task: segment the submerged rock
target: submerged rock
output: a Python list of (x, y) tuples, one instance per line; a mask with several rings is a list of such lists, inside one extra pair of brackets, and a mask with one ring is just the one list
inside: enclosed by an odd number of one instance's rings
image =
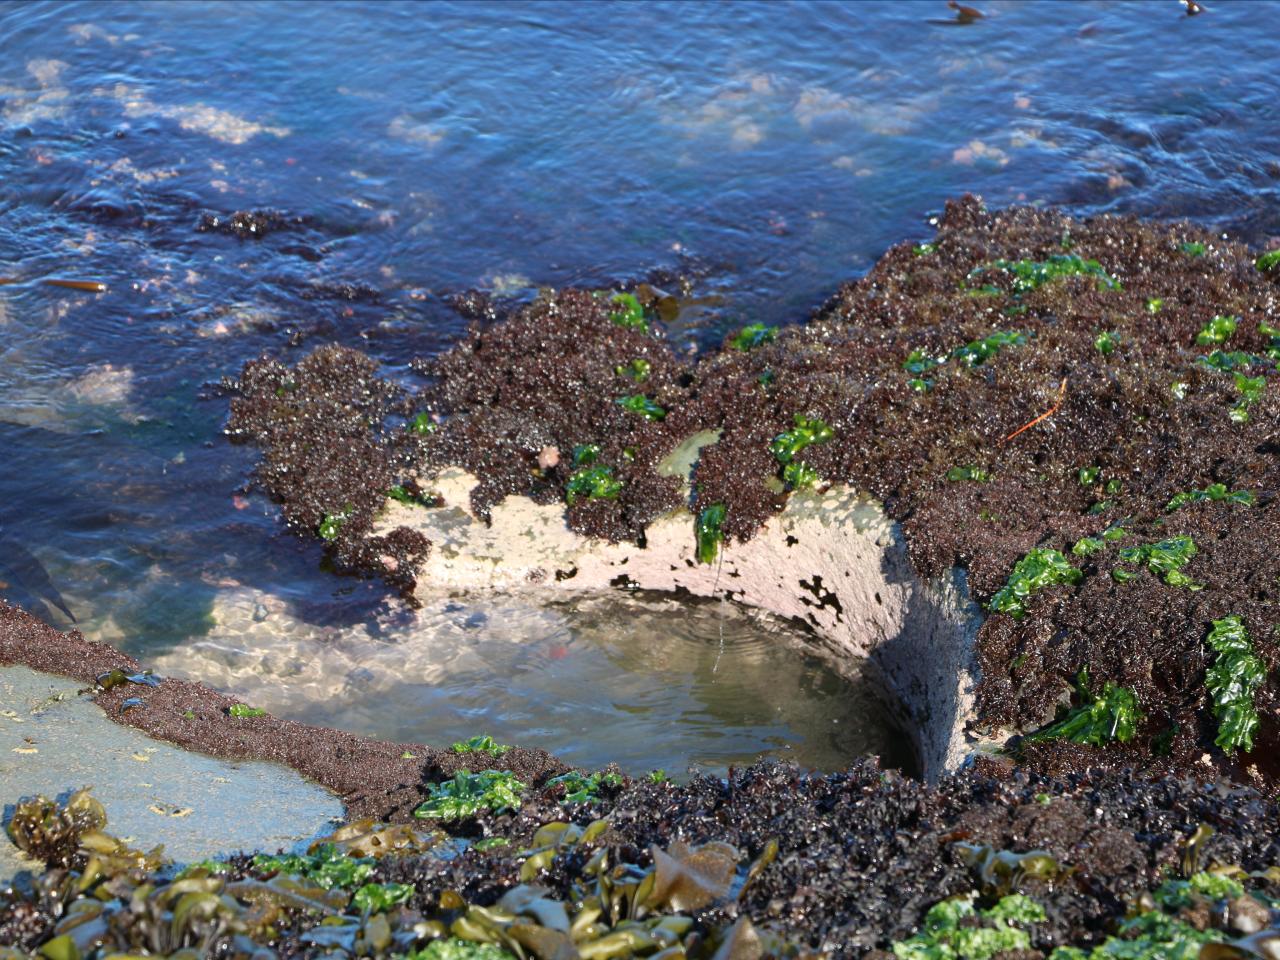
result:
[(203, 213), (195, 229), (200, 232), (219, 232), (229, 234), (241, 239), (261, 239), (271, 232), (295, 228), (308, 222), (303, 217), (293, 216), (274, 210), (252, 210), (250, 211), (236, 211), (227, 215), (211, 213)]

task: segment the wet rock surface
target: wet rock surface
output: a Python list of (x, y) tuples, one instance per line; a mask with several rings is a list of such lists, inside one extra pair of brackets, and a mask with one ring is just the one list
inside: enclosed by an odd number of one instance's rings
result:
[(206, 213), (202, 214), (196, 228), (198, 232), (216, 232), (225, 233), (241, 239), (261, 239), (270, 233), (293, 228), (303, 225), (308, 221), (304, 218), (273, 210), (248, 210), (226, 214)]
[[(152, 739), (133, 729), (113, 722), (90, 701), (76, 682), (20, 667), (2, 667), (0, 675), (0, 780), (7, 788), (4, 805), (38, 794), (54, 798), (92, 784), (94, 797), (112, 812), (112, 826), (120, 835), (146, 837), (149, 846), (163, 842), (169, 856), (185, 861), (261, 848), (287, 847), (325, 832), (331, 819), (342, 816), (341, 804), (331, 794), (284, 767), (273, 764), (217, 761)], [(14, 857), (17, 848), (0, 844), (0, 883), (40, 865)]]

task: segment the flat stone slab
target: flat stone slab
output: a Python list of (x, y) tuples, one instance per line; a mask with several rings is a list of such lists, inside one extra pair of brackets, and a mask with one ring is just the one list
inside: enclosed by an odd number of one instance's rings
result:
[[(17, 666), (0, 667), (0, 797), (6, 825), (18, 799), (31, 796), (64, 797), (70, 792), (88, 785), (108, 812), (108, 832), (145, 850), (162, 843), (169, 857), (180, 863), (239, 851), (288, 849), (325, 832), (344, 813), (339, 798), (286, 767), (261, 761), (229, 762), (189, 752), (110, 720), (75, 681)], [(0, 839), (0, 885), (22, 872), (43, 867), (23, 855), (6, 837)]]

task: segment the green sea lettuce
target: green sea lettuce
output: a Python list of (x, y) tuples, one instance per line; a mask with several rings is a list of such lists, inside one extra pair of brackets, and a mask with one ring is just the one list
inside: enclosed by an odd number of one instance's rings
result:
[(1071, 565), (1059, 550), (1046, 548), (1034, 548), (1017, 562), (1005, 586), (996, 593), (988, 604), (988, 609), (1008, 614), (1019, 620), (1025, 615), (1025, 601), (1035, 592), (1055, 584), (1077, 585), (1083, 577), (1081, 570)]
[(1096, 697), (1090, 696), (1084, 683), (1080, 684), (1082, 697), (1088, 702), (1070, 711), (1067, 716), (1023, 738), (1024, 742), (1033, 743), (1062, 739), (1087, 745), (1101, 746), (1112, 741), (1127, 742), (1135, 735), (1138, 725), (1143, 719), (1135, 692), (1131, 689), (1108, 681)]
[[(1170, 538), (1156, 543), (1125, 548), (1120, 551), (1119, 562), (1145, 567), (1152, 573), (1163, 578), (1166, 584), (1198, 591), (1204, 586), (1196, 583), (1181, 570), (1198, 551), (1192, 537), (1183, 535)], [(1117, 567), (1112, 574), (1115, 581), (1123, 583), (1132, 579), (1135, 574)]]
[(899, 960), (987, 960), (1005, 951), (1023, 951), (1031, 949), (1031, 937), (1025, 927), (1047, 920), (1041, 905), (1021, 894), (1011, 894), (1002, 898), (993, 906), (984, 910), (975, 909), (976, 892), (939, 902), (927, 912), (921, 932), (906, 940), (894, 943), (891, 950)]
[(729, 345), (734, 349), (745, 352), (775, 340), (777, 335), (777, 327), (767, 325), (760, 323), (755, 323), (743, 328), (729, 340)]
[(611, 313), (609, 319), (616, 325), (647, 332), (649, 328), (644, 309), (635, 295), (627, 292), (619, 292), (612, 295), (611, 302), (617, 305), (621, 308)]
[(826, 443), (834, 437), (834, 431), (820, 418), (810, 418), (797, 413), (793, 418), (794, 428), (780, 434), (771, 442), (770, 449), (777, 460), (784, 465), (790, 463), (798, 454), (811, 445)]
[(726, 515), (726, 507), (722, 504), (715, 504), (705, 508), (699, 513), (696, 524), (697, 559), (699, 563), (709, 564), (714, 562), (724, 537), (722, 525)]
[(566, 485), (566, 500), (571, 506), (579, 499), (615, 499), (624, 487), (622, 481), (614, 477), (612, 466), (595, 465), (577, 470), (571, 475)]
[(1205, 642), (1218, 655), (1206, 674), (1206, 686), (1213, 701), (1213, 711), (1220, 727), (1214, 743), (1229, 753), (1239, 749), (1249, 752), (1253, 749), (1253, 737), (1259, 725), (1259, 718), (1254, 701), (1255, 694), (1266, 679), (1266, 667), (1256, 653), (1242, 618), (1237, 615), (1230, 615), (1214, 622)]
[(489, 770), (473, 773), (463, 768), (450, 780), (428, 785), (429, 799), (413, 811), (416, 818), (454, 820), (473, 816), (484, 808), (498, 814), (519, 809), (521, 805), (521, 794), (526, 787), (511, 772)]
[(662, 420), (666, 415), (666, 409), (642, 394), (619, 397), (615, 402), (625, 410), (643, 416), (646, 420), (655, 421)]
[(1015, 261), (1002, 259), (994, 261), (990, 266), (977, 268), (969, 274), (970, 281), (989, 271), (996, 270), (1011, 274), (1013, 278), (1012, 285), (1014, 292), (1020, 294), (1030, 292), (1054, 280), (1066, 277), (1083, 276), (1095, 278), (1099, 289), (1114, 290), (1123, 289), (1120, 281), (1108, 274), (1097, 260), (1083, 258), (1076, 254), (1058, 254), (1041, 261), (1026, 259)]

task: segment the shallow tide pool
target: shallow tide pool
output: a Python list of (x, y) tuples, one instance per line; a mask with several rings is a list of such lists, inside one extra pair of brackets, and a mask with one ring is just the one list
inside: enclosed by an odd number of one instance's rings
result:
[[(883, 756), (887, 765), (914, 767), (911, 741), (890, 722), (874, 672), (862, 664), (848, 664), (841, 674), (807, 648), (802, 630), (729, 603), (678, 601), (651, 595), (586, 597), (545, 607), (511, 597), (429, 601), (416, 613), (401, 611), (352, 626), (302, 619), (287, 601), (249, 588), (236, 586), (217, 593), (209, 632), (150, 662), (158, 672), (207, 682), (273, 714), (393, 740), (443, 745), (480, 734), (553, 751), (570, 764), (596, 769), (614, 761), (634, 776), (659, 768), (678, 778), (692, 768), (718, 775), (763, 755), (793, 760), (808, 769), (833, 770), (866, 753)], [(112, 640), (110, 624), (87, 633)]]

